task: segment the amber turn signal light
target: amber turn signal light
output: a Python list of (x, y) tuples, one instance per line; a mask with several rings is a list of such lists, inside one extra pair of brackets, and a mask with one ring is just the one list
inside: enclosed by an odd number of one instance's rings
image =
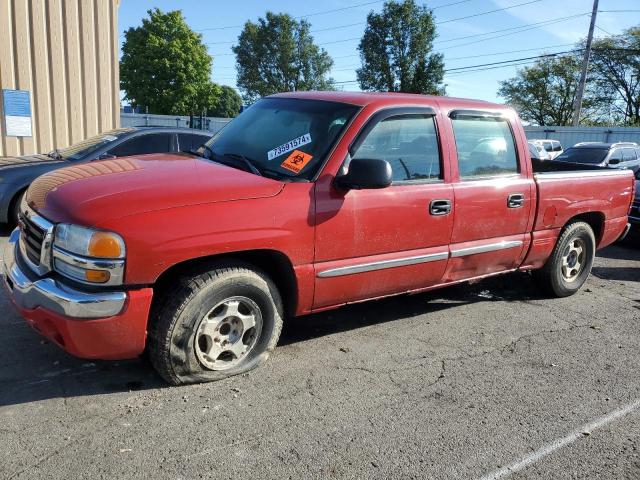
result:
[(110, 274), (108, 271), (100, 270), (85, 270), (85, 277), (87, 281), (95, 283), (104, 283), (108, 282), (110, 278)]
[(118, 238), (109, 232), (95, 232), (91, 237), (88, 248), (88, 252), (89, 256), (101, 258), (118, 258), (123, 254), (121, 244)]

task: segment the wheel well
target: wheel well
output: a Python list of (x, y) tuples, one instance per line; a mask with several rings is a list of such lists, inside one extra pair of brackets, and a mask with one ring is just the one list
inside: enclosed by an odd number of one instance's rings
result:
[(218, 263), (245, 263), (260, 269), (271, 278), (276, 285), (282, 298), (285, 317), (294, 315), (297, 305), (297, 282), (293, 267), (287, 256), (280, 252), (272, 250), (254, 250), (252, 251), (236, 252), (228, 254), (223, 254), (197, 258), (174, 265), (165, 271), (159, 276), (154, 285), (154, 302), (163, 298), (159, 293), (170, 289), (178, 278), (188, 275), (192, 275), (198, 271), (205, 271), (215, 267)]
[(14, 218), (14, 208), (20, 197), (28, 188), (30, 186), (28, 185), (15, 192), (10, 201), (8, 206), (7, 217), (7, 222), (16, 222), (18, 218)]
[(581, 221), (587, 223), (593, 230), (596, 241), (596, 246), (600, 243), (604, 229), (605, 216), (600, 212), (588, 212), (572, 217), (565, 225), (565, 226), (576, 221)]

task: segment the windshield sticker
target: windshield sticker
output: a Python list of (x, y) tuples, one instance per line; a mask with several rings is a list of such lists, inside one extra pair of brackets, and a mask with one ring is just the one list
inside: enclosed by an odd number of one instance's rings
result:
[(118, 139), (118, 137), (110, 135), (106, 135), (102, 137), (102, 140), (105, 141), (109, 142), (114, 141)]
[(310, 143), (312, 141), (310, 133), (307, 133), (280, 146), (268, 152), (267, 151), (268, 160), (272, 160), (277, 157), (289, 152), (295, 149)]
[(281, 167), (297, 174), (299, 174), (302, 170), (311, 160), (313, 156), (299, 150), (294, 150), (284, 161), (281, 165)]

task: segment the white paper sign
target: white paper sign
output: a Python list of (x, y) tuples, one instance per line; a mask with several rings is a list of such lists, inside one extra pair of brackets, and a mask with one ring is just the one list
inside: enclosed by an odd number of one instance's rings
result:
[(6, 115), (5, 118), (6, 134), (7, 136), (24, 137), (32, 137), (32, 128), (31, 117), (19, 116), (10, 116)]
[(309, 132), (280, 146), (274, 149), (267, 152), (268, 160), (271, 160), (275, 158), (291, 151), (304, 145), (311, 143), (311, 136)]

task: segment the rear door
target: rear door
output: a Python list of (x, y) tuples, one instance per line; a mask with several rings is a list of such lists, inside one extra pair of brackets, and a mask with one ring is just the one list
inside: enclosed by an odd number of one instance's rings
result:
[(347, 169), (350, 158), (387, 160), (393, 168), (393, 184), (385, 189), (340, 191), (335, 189), (331, 176), (321, 177), (316, 184), (316, 279), (314, 309), (423, 288), (441, 282), (448, 260), (448, 247), (453, 221), (452, 209), (453, 188), (445, 173), (438, 136), (438, 123), (434, 110), (427, 108), (394, 108), (378, 112), (370, 118), (352, 144), (343, 168)]
[[(445, 277), (445, 281), (454, 281), (482, 276), (516, 268), (522, 261), (524, 249), (528, 244), (527, 233), (531, 227), (532, 215), (535, 204), (535, 187), (527, 158), (526, 143), (515, 120), (497, 113), (468, 110), (450, 111), (450, 117), (457, 153), (457, 174), (454, 182), (455, 212), (451, 246), (451, 257)], [(520, 141), (516, 142), (516, 133)]]
[(621, 166), (622, 168), (631, 169), (635, 171), (637, 169), (640, 162), (637, 155), (636, 149), (632, 147), (626, 147), (622, 149), (622, 161)]

